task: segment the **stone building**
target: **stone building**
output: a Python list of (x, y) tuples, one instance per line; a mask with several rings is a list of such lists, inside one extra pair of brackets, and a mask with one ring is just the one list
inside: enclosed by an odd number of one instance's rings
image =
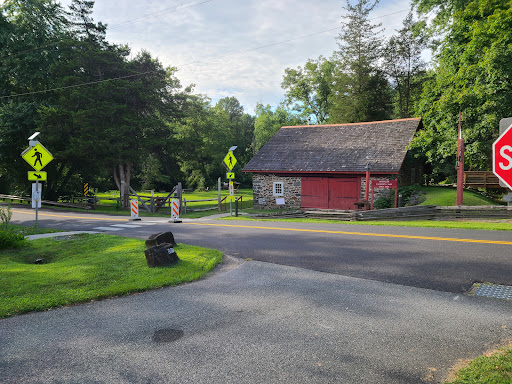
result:
[[(399, 186), (420, 182), (423, 176), (423, 164), (419, 164), (408, 156), (409, 160), (404, 162), (408, 153), (407, 148), (416, 132), (423, 125), (420, 118), (405, 119), (360, 123), (324, 125), (290, 126), (282, 127), (260, 150), (244, 168), (242, 172), (253, 172), (254, 208), (281, 208), (353, 209), (357, 208), (356, 202), (366, 199), (366, 169), (370, 170), (370, 181), (381, 179), (398, 180)], [(375, 194), (385, 192), (376, 189)]]

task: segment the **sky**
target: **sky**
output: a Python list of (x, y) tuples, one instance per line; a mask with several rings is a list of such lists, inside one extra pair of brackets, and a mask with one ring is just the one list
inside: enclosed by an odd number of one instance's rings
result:
[[(177, 67), (177, 77), (183, 86), (195, 84), (194, 92), (204, 94), (211, 98), (213, 103), (224, 97), (236, 97), (247, 112), (252, 114), (257, 103), (276, 105), (285, 98), (281, 85), (285, 69), (301, 67), (310, 59), (316, 59), (321, 55), (328, 58), (338, 47), (336, 38), (339, 34), (342, 17), (346, 12), (343, 8), (346, 0), (109, 0), (96, 0), (93, 14), (94, 20), (107, 24), (107, 40), (112, 43), (129, 45), (133, 55), (145, 48), (165, 66)], [(410, 8), (410, 0), (382, 0), (371, 14), (372, 23), (382, 23), (385, 36), (389, 37), (399, 29)], [(60, 0), (61, 4), (67, 8), (72, 0)]]

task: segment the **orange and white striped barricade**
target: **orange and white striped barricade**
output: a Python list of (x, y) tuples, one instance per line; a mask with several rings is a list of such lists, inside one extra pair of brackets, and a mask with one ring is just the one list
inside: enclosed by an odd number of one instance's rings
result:
[(136, 199), (132, 199), (131, 201), (130, 199), (131, 216), (130, 220), (133, 221), (141, 220), (139, 217), (139, 213), (138, 200)]
[(172, 221), (170, 221), (176, 223), (180, 223), (183, 221), (179, 220), (179, 211), (180, 213), (179, 200), (177, 199), (172, 199), (171, 202), (170, 207), (171, 205), (171, 215)]

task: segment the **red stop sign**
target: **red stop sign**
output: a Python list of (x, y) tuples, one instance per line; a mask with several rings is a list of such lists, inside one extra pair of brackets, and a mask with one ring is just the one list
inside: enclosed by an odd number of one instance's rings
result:
[(493, 171), (496, 176), (512, 190), (512, 124), (504, 132), (493, 144)]

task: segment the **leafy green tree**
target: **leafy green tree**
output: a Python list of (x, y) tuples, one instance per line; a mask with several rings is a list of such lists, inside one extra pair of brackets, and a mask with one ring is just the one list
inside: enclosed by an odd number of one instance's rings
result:
[(20, 157), (21, 151), (27, 147), (27, 138), (38, 130), (38, 110), (41, 105), (50, 105), (54, 99), (52, 93), (47, 91), (55, 86), (56, 77), (51, 70), (52, 65), (59, 61), (59, 52), (56, 48), (63, 35), (66, 25), (65, 15), (62, 7), (51, 0), (7, 0), (0, 7), (0, 169), (0, 173), (6, 184), (5, 188), (21, 192), (28, 189), (30, 184), (26, 180), (27, 165)]
[(440, 178), (455, 174), (454, 168), (457, 142), (457, 128), (458, 112), (462, 111), (463, 120), (462, 125), (464, 137), (466, 141), (466, 163), (469, 169), (486, 170), (491, 169), (491, 145), (498, 135), (499, 119), (512, 115), (512, 67), (509, 62), (512, 57), (512, 2), (496, 0), (475, 0), (470, 2), (462, 9), (454, 11), (451, 15), (452, 21), (440, 48), (436, 61), (434, 76), (425, 85), (418, 111), (423, 118), (425, 129), (419, 133), (413, 144), (425, 153)]
[(309, 116), (313, 115), (317, 123), (321, 124), (326, 122), (329, 116), (329, 112), (331, 101), (331, 96), (334, 80), (335, 64), (336, 63), (321, 56), (316, 60), (308, 60), (303, 69), (300, 65), (297, 69), (293, 69), (287, 68), (281, 86), (286, 92), (285, 97), (286, 106), (290, 107), (300, 115), (305, 121)]
[(347, 0), (347, 4), (344, 8), (348, 13), (344, 17), (347, 21), (342, 24), (342, 30), (339, 37), (339, 51), (335, 53), (339, 63), (334, 90), (331, 94), (332, 105), (330, 109), (329, 121), (335, 123), (369, 121), (389, 118), (391, 110), (391, 88), (378, 64), (381, 54), (382, 39), (381, 35), (380, 24), (371, 24), (370, 15), (379, 1), (359, 0), (354, 6)]
[(277, 106), (274, 110), (270, 105), (265, 105), (258, 103), (256, 107), (256, 116), (254, 128), (254, 153), (257, 153), (261, 148), (282, 126), (291, 126), (304, 124), (303, 118), (298, 115), (291, 112), (281, 105)]
[(383, 52), (384, 64), (384, 71), (392, 80), (393, 86), (395, 93), (395, 116), (399, 118), (406, 118), (414, 116), (414, 107), (420, 98), (423, 82), (426, 78), (426, 64), (422, 59), (421, 55), (427, 44), (427, 40), (423, 32), (424, 22), (414, 22), (412, 12), (410, 12), (405, 19), (402, 27), (397, 34), (391, 37), (386, 46)]

